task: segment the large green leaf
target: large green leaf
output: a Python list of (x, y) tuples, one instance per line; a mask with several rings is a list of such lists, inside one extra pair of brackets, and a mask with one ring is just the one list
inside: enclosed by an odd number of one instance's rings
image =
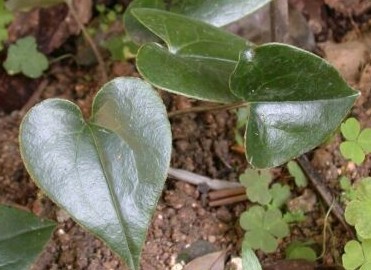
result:
[(0, 205), (0, 270), (23, 270), (28, 268), (28, 267), (42, 250), (44, 246), (49, 239), (54, 229), (56, 224), (51, 221), (39, 218), (28, 212), (7, 206), (4, 205)]
[(142, 76), (151, 83), (158, 87), (168, 90), (168, 91), (200, 99), (226, 103), (239, 100), (229, 91), (229, 77), (237, 63), (239, 52), (244, 49), (252, 45), (239, 37), (202, 22), (183, 16), (159, 10), (142, 8), (144, 9), (133, 9), (132, 12), (140, 22), (165, 42), (168, 48), (152, 43), (144, 45), (138, 52), (137, 59), (137, 67)]
[(241, 53), (239, 62), (230, 79), (231, 90), (242, 99), (253, 103), (250, 107), (250, 113), (246, 133), (246, 151), (248, 159), (254, 165), (260, 168), (277, 166), (313, 148), (322, 142), (336, 129), (348, 112), (359, 94), (349, 87), (336, 70), (321, 58), (292, 46), (272, 43), (249, 49)]
[(245, 16), (252, 13), (272, 0), (202, 0), (171, 1), (163, 0), (135, 0), (130, 3), (124, 15), (124, 22), (126, 31), (136, 42), (141, 43), (157, 40), (146, 28), (141, 25), (131, 13), (131, 10), (137, 8), (150, 8), (169, 11), (194, 18), (218, 27), (226, 25), (244, 17)]
[(169, 165), (171, 148), (171, 132), (165, 109), (161, 100), (148, 84), (136, 78), (118, 78), (106, 84), (96, 96), (92, 108), (92, 115), (90, 121), (85, 121), (78, 107), (70, 102), (58, 99), (47, 100), (34, 107), (24, 118), (20, 132), (20, 141), (21, 151), (27, 170), (38, 185), (51, 199), (68, 212), (77, 222), (102, 239), (123, 259), (131, 269), (138, 269), (141, 250), (151, 217), (162, 189)]
[(343, 98), (354, 96), (358, 93), (350, 88), (347, 84), (341, 77), (338, 71), (323, 59), (311, 53), (289, 45), (276, 43), (269, 43), (254, 48), (250, 48), (242, 52), (237, 66), (231, 77), (230, 84), (232, 92), (243, 99), (250, 102), (278, 102), (328, 100)]

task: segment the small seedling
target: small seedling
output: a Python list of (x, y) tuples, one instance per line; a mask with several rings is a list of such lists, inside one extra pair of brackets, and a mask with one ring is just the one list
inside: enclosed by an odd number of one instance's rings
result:
[(314, 262), (315, 261), (317, 257), (316, 252), (309, 246), (314, 243), (313, 242), (313, 241), (302, 242), (298, 241), (293, 241), (295, 242), (290, 243), (286, 249), (285, 251), (286, 257), (286, 259), (294, 260), (297, 259), (303, 259), (305, 260)]
[(353, 270), (357, 269), (362, 270), (367, 270), (371, 269), (371, 240), (365, 240), (361, 242), (359, 242), (355, 240), (351, 240), (345, 245), (344, 249), (345, 253), (343, 254), (342, 259), (343, 265), (346, 270)]
[(351, 225), (355, 226), (358, 235), (363, 239), (371, 239), (371, 225), (370, 227), (371, 221), (371, 177), (368, 177), (361, 180), (359, 184), (356, 188), (355, 195), (355, 199), (350, 202), (347, 206), (345, 210), (345, 218), (347, 222)]
[(299, 165), (295, 161), (291, 161), (287, 163), (287, 168), (290, 174), (294, 177), (295, 183), (298, 187), (306, 187), (308, 183), (308, 181), (304, 173)]
[(244, 240), (248, 246), (254, 249), (260, 249), (265, 252), (269, 253), (275, 251), (278, 245), (277, 238), (283, 238), (289, 234), (289, 228), (286, 222), (282, 218), (282, 214), (280, 210), (276, 208), (265, 209), (261, 206), (256, 205), (251, 207), (248, 211), (244, 212), (240, 217), (240, 224), (243, 229), (246, 230)]
[(9, 75), (13, 75), (21, 73), (31, 78), (37, 78), (41, 76), (43, 72), (47, 69), (49, 64), (46, 56), (37, 50), (37, 46), (36, 41), (34, 37), (29, 36), (21, 39), (18, 39), (16, 43), (11, 45), (8, 50), (7, 58), (3, 65)]
[(340, 150), (342, 154), (345, 158), (349, 159), (359, 165), (364, 161), (365, 155), (371, 152), (371, 128), (366, 128), (361, 130), (359, 121), (354, 118), (348, 118), (345, 122), (341, 124), (341, 132), (346, 141), (340, 144)]

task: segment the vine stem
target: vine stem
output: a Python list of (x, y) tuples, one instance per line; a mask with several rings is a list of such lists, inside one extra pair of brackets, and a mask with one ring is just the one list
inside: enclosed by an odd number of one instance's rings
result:
[(88, 43), (93, 51), (94, 54), (98, 62), (99, 67), (101, 71), (102, 81), (103, 83), (108, 81), (108, 75), (106, 71), (105, 66), (102, 55), (100, 53), (95, 43), (90, 36), (82, 22), (81, 22), (75, 9), (73, 6), (72, 0), (65, 0), (65, 2), (68, 6), (70, 11), (78, 26), (82, 32), (85, 39)]
[(218, 110), (228, 110), (243, 107), (248, 106), (248, 103), (244, 102), (235, 102), (237, 103), (219, 105), (203, 106), (194, 107), (170, 112), (169, 111), (168, 116), (169, 118), (182, 115), (184, 114), (191, 113), (200, 112)]

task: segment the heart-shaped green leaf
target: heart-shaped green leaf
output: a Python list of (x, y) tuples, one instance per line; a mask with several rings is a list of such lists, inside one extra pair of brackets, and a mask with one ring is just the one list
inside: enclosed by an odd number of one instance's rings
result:
[(2, 205), (0, 205), (0, 269), (5, 270), (22, 270), (27, 269), (41, 251), (50, 237), (55, 227), (55, 223), (51, 221), (39, 218), (28, 212), (14, 208)]
[(109, 247), (125, 260), (129, 268), (138, 269), (141, 250), (150, 220), (163, 186), (169, 165), (171, 148), (171, 132), (164, 105), (151, 86), (137, 78), (118, 78), (106, 84), (96, 96), (92, 108), (92, 115), (90, 121), (85, 121), (78, 107), (70, 102), (58, 99), (47, 100), (34, 107), (24, 118), (20, 132), (20, 143), (21, 151), (27, 170), (38, 185), (50, 198), (69, 213), (76, 221), (106, 242)]
[(137, 59), (137, 67), (142, 76), (151, 83), (160, 88), (176, 93), (205, 100), (227, 103), (240, 100), (229, 91), (229, 77), (237, 63), (239, 51), (245, 49), (251, 45), (243, 39), (239, 37), (197, 20), (164, 11), (152, 9), (133, 9), (132, 12), (137, 19), (145, 26), (165, 42), (168, 48), (152, 43), (144, 45), (138, 52)]
[(325, 140), (336, 129), (352, 106), (359, 93), (349, 87), (336, 70), (321, 58), (292, 46), (272, 43), (249, 49), (241, 53), (239, 62), (230, 79), (231, 90), (239, 97), (250, 102), (254, 102), (250, 107), (250, 114), (245, 137), (247, 159), (255, 166), (260, 168), (277, 166), (297, 156), (310, 150)]
[(130, 3), (124, 15), (125, 28), (127, 32), (136, 42), (141, 43), (148, 42), (156, 40), (150, 31), (141, 25), (131, 13), (131, 10), (137, 8), (150, 8), (169, 11), (175, 13), (191, 17), (205, 22), (218, 27), (226, 25), (244, 17), (252, 13), (272, 0), (208, 0), (176, 1), (156, 0), (158, 1), (148, 0), (135, 0)]

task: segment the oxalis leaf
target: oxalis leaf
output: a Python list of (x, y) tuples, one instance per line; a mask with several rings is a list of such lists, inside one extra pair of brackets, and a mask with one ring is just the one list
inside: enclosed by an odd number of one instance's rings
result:
[(358, 235), (364, 239), (371, 239), (371, 226), (370, 228), (371, 220), (371, 177), (368, 177), (361, 180), (355, 191), (355, 199), (350, 202), (347, 206), (344, 213), (346, 221), (351, 225), (355, 226)]
[(324, 60), (310, 53), (289, 45), (271, 43), (246, 50), (242, 52), (237, 66), (230, 79), (230, 85), (232, 92), (244, 100), (252, 103), (250, 107), (250, 114), (245, 135), (246, 153), (248, 160), (255, 166), (259, 168), (277, 166), (310, 150), (325, 140), (339, 125), (350, 109), (359, 94), (349, 87), (336, 70)]
[(159, 10), (142, 8), (140, 9), (133, 9), (132, 12), (139, 21), (166, 43), (167, 48), (157, 43), (150, 43), (146, 44), (139, 49), (136, 62), (139, 71), (143, 77), (153, 85), (171, 92), (199, 99), (225, 103), (233, 102), (239, 100), (236, 96), (231, 93), (229, 89), (229, 77), (237, 63), (239, 51), (245, 49), (251, 45), (241, 38), (237, 36), (197, 20), (168, 12)]
[(360, 243), (358, 241), (352, 240), (348, 242), (347, 243), (344, 248), (345, 253), (342, 256), (343, 265), (346, 270), (356, 270), (354, 269), (366, 270), (370, 269), (371, 265), (371, 240), (369, 239), (365, 240)]
[(205, 0), (201, 1), (197, 0), (185, 1), (175, 1), (159, 0), (155, 1), (151, 0), (135, 0), (130, 3), (124, 15), (124, 22), (126, 31), (136, 42), (141, 43), (145, 42), (156, 41), (156, 39), (150, 31), (141, 25), (131, 13), (131, 10), (135, 8), (150, 8), (162, 10), (165, 10), (187, 16), (200, 20), (218, 27), (226, 25), (244, 17), (250, 14), (271, 1), (272, 0)]
[(41, 76), (43, 72), (48, 68), (49, 64), (46, 56), (37, 50), (37, 46), (35, 38), (31, 36), (29, 36), (21, 39), (18, 39), (16, 43), (11, 45), (8, 50), (7, 58), (3, 65), (9, 75), (13, 75), (17, 74), (21, 72), (25, 75), (31, 78), (37, 78)]
[(288, 224), (282, 219), (282, 214), (279, 209), (273, 208), (265, 210), (262, 206), (254, 206), (250, 208), (240, 216), (240, 224), (242, 228), (246, 231), (244, 238), (244, 244), (254, 249), (261, 249), (262, 251), (267, 253), (275, 251), (278, 245), (277, 238), (281, 238), (287, 236), (289, 232)]
[(59, 99), (51, 99), (38, 104), (25, 117), (20, 128), (20, 149), (27, 170), (38, 185), (49, 197), (72, 216), (74, 220), (106, 242), (109, 247), (125, 260), (130, 269), (139, 269), (139, 258), (151, 217), (163, 187), (169, 165), (171, 148), (171, 132), (164, 105), (161, 100), (147, 83), (135, 78), (118, 78), (106, 84), (98, 93), (93, 102), (91, 120), (85, 121), (78, 107), (73, 103)]
[(44, 246), (51, 236), (56, 224), (54, 222), (47, 220), (43, 220), (28, 212), (4, 205), (0, 205), (0, 269), (5, 270), (22, 270), (27, 269), (37, 256), (42, 250)]

